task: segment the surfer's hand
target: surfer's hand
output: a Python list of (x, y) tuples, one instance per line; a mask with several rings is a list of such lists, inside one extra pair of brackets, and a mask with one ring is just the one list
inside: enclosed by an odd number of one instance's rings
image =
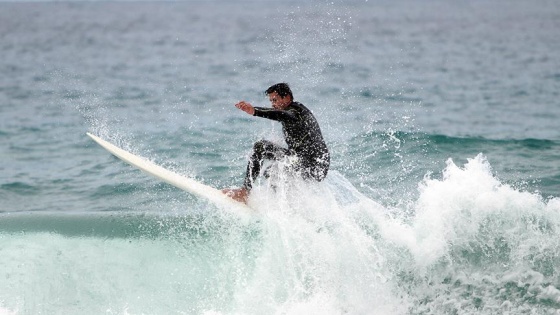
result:
[(251, 104), (244, 101), (241, 101), (235, 105), (238, 108), (251, 115), (254, 115), (255, 111), (253, 106)]

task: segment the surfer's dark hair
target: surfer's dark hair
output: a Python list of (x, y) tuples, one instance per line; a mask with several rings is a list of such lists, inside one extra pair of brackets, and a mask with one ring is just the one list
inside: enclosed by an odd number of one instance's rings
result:
[(271, 86), (266, 90), (265, 94), (268, 95), (274, 92), (275, 92), (282, 98), (288, 95), (290, 96), (293, 101), (293, 95), (291, 90), (288, 84), (286, 83), (278, 83)]

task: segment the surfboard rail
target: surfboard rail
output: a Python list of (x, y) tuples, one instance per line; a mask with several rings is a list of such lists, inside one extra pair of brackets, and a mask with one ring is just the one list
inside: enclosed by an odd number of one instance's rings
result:
[(196, 196), (207, 200), (215, 204), (228, 207), (234, 206), (249, 211), (253, 211), (249, 206), (241, 202), (235, 200), (227, 196), (219, 190), (210, 186), (201, 183), (193, 179), (164, 168), (142, 157), (131, 153), (91, 133), (85, 133), (98, 144), (115, 156), (128, 164), (137, 168), (148, 174), (161, 180), (171, 185), (188, 192)]

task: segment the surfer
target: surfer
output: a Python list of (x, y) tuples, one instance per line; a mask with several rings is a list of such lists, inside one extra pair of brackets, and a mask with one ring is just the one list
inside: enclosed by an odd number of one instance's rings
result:
[(221, 191), (239, 202), (246, 202), (254, 181), (259, 176), (261, 168), (265, 159), (277, 161), (290, 157), (295, 157), (295, 161), (291, 166), (295, 173), (305, 179), (321, 181), (326, 177), (330, 163), (330, 156), (318, 123), (311, 111), (302, 104), (294, 101), (292, 91), (287, 83), (278, 83), (268, 88), (265, 92), (272, 104), (272, 108), (256, 107), (245, 101), (241, 101), (234, 106), (250, 115), (269, 119), (281, 122), (284, 138), (287, 144), (287, 148), (266, 140), (257, 141), (254, 145), (252, 154), (248, 162), (245, 179), (241, 188), (233, 189), (225, 189)]

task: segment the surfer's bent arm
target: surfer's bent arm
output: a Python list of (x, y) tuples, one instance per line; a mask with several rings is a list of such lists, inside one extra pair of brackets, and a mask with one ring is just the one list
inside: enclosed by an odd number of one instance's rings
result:
[(279, 110), (271, 108), (259, 107), (254, 107), (254, 116), (261, 117), (273, 120), (280, 121), (292, 121), (297, 119), (295, 112), (290, 110)]
[(297, 115), (293, 110), (287, 109), (282, 110), (278, 109), (263, 107), (255, 107), (249, 103), (244, 101), (242, 101), (234, 105), (239, 109), (245, 112), (250, 115), (261, 117), (282, 122), (293, 121), (297, 119)]
[(253, 106), (249, 103), (244, 101), (241, 101), (234, 105), (239, 109), (240, 109), (248, 114), (253, 115), (254, 115), (255, 111)]

